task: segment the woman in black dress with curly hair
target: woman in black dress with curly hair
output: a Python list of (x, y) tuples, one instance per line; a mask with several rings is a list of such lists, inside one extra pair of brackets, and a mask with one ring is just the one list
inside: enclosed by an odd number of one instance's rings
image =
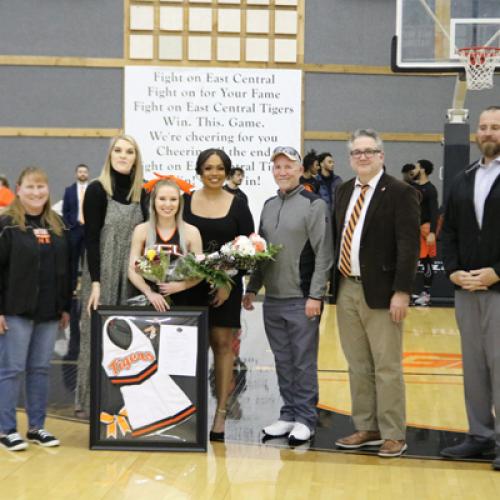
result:
[[(204, 186), (185, 198), (184, 220), (198, 228), (201, 234), (204, 252), (218, 251), (222, 245), (240, 235), (249, 235), (255, 230), (251, 213), (246, 203), (223, 189), (224, 182), (231, 169), (231, 160), (225, 152), (219, 149), (208, 149), (199, 154), (196, 165), (196, 171)], [(242, 274), (240, 273), (234, 278), (234, 284), (231, 290), (220, 288), (210, 292), (206, 283), (198, 285), (199, 306), (208, 298), (209, 308), (210, 336), (209, 342), (214, 354), (215, 376), (217, 407), (210, 436), (211, 440), (223, 440), (226, 414), (226, 405), (229, 394), (232, 377), (233, 359), (234, 355), (231, 346), (233, 335), (233, 330), (241, 328), (240, 321), (242, 290)]]

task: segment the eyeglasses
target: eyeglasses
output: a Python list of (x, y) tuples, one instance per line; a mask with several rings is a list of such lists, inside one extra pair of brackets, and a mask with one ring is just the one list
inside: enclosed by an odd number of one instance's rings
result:
[(349, 152), (350, 156), (356, 159), (358, 159), (365, 155), (365, 157), (369, 159), (374, 157), (374, 155), (381, 152), (382, 151), (378, 149), (374, 149), (358, 150), (356, 149)]
[(302, 162), (301, 157), (297, 150), (296, 151), (293, 147), (285, 146), (279, 146), (274, 149), (271, 157), (271, 161), (275, 161), (274, 160), (277, 156), (282, 154), (288, 157), (290, 160), (295, 161)]

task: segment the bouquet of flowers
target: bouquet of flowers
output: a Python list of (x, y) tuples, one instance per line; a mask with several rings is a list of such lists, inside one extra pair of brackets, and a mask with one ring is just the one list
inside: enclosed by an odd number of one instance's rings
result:
[(281, 249), (281, 245), (275, 245), (268, 243), (259, 234), (253, 233), (248, 237), (239, 235), (232, 241), (228, 242), (222, 246), (219, 252), (219, 257), (221, 268), (244, 270), (253, 270), (259, 262), (269, 260), (274, 260), (274, 258)]
[(135, 261), (135, 269), (144, 279), (158, 284), (166, 281), (167, 274), (170, 266), (170, 255), (159, 247), (152, 247), (147, 249), (144, 255)]
[(179, 255), (175, 261), (171, 263), (170, 254), (159, 245), (148, 249), (143, 256), (136, 260), (135, 265), (136, 270), (144, 279), (158, 284), (163, 282), (199, 279), (205, 280), (211, 285), (216, 288), (225, 286), (230, 288), (233, 282), (228, 273), (224, 270), (215, 268), (207, 264), (208, 260), (204, 254), (200, 255), (195, 255), (190, 253), (185, 255)]
[(216, 268), (210, 265), (210, 262), (204, 254), (196, 255), (190, 253), (178, 258), (170, 269), (167, 277), (169, 281), (180, 281), (192, 279), (201, 279), (206, 281), (214, 288), (226, 287), (231, 288), (233, 281), (230, 276), (230, 273), (225, 270)]
[(260, 261), (274, 260), (274, 256), (281, 250), (281, 245), (273, 245), (257, 234), (253, 233), (249, 236), (238, 236), (233, 240), (228, 242), (223, 245), (218, 252), (214, 252), (205, 256), (204, 265), (215, 270), (224, 271), (232, 277), (240, 271), (252, 271)]
[[(238, 236), (234, 240), (224, 244), (218, 252), (207, 254), (195, 255), (191, 253), (184, 255), (178, 255), (175, 261), (171, 262), (170, 254), (163, 249), (160, 245), (149, 248), (135, 263), (136, 271), (147, 280), (158, 284), (163, 282), (180, 281), (198, 279), (207, 281), (214, 288), (231, 287), (234, 282), (231, 277), (237, 274), (239, 270), (253, 270), (259, 261), (273, 260), (275, 255), (280, 251), (281, 246), (269, 244), (260, 236), (254, 233), (249, 236)], [(144, 303), (145, 298), (140, 302), (134, 297), (134, 304), (138, 305)], [(168, 296), (166, 301), (170, 303)]]

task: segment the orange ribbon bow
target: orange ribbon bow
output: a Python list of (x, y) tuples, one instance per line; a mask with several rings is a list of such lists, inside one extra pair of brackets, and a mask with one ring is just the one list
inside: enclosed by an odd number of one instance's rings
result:
[(194, 187), (195, 186), (184, 180), (173, 175), (168, 175), (164, 176), (155, 172), (153, 174), (158, 178), (153, 179), (147, 182), (143, 185), (144, 189), (149, 193), (153, 190), (157, 182), (164, 180), (168, 180), (175, 183), (183, 192), (189, 194)]
[(117, 440), (117, 430), (120, 429), (122, 435), (124, 436), (128, 433), (131, 433), (131, 429), (127, 419), (128, 415), (125, 406), (120, 411), (118, 415), (112, 415), (106, 412), (102, 411), (100, 414), (100, 422), (106, 425), (106, 438), (108, 439), (111, 437)]

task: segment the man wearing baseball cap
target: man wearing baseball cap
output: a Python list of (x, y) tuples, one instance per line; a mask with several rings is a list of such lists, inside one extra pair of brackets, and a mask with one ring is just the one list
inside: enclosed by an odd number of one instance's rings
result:
[(252, 310), (254, 298), (261, 287), (265, 285), (265, 298), (263, 308), (265, 329), (275, 360), (278, 382), (283, 402), (278, 421), (262, 429), (266, 436), (273, 437), (288, 436), (289, 444), (294, 445), (307, 441), (314, 435), (317, 417), (316, 405), (318, 400), (317, 361), (320, 317), (330, 268), (333, 262), (331, 224), (326, 204), (319, 196), (306, 190), (299, 182), (303, 171), (300, 154), (293, 147), (279, 146), (273, 151), (272, 158), (274, 179), (279, 188), (277, 194), (265, 202), (260, 219), (260, 233), (269, 243), (283, 246), (275, 259), (261, 264), (251, 276), (243, 302), (245, 309)]

